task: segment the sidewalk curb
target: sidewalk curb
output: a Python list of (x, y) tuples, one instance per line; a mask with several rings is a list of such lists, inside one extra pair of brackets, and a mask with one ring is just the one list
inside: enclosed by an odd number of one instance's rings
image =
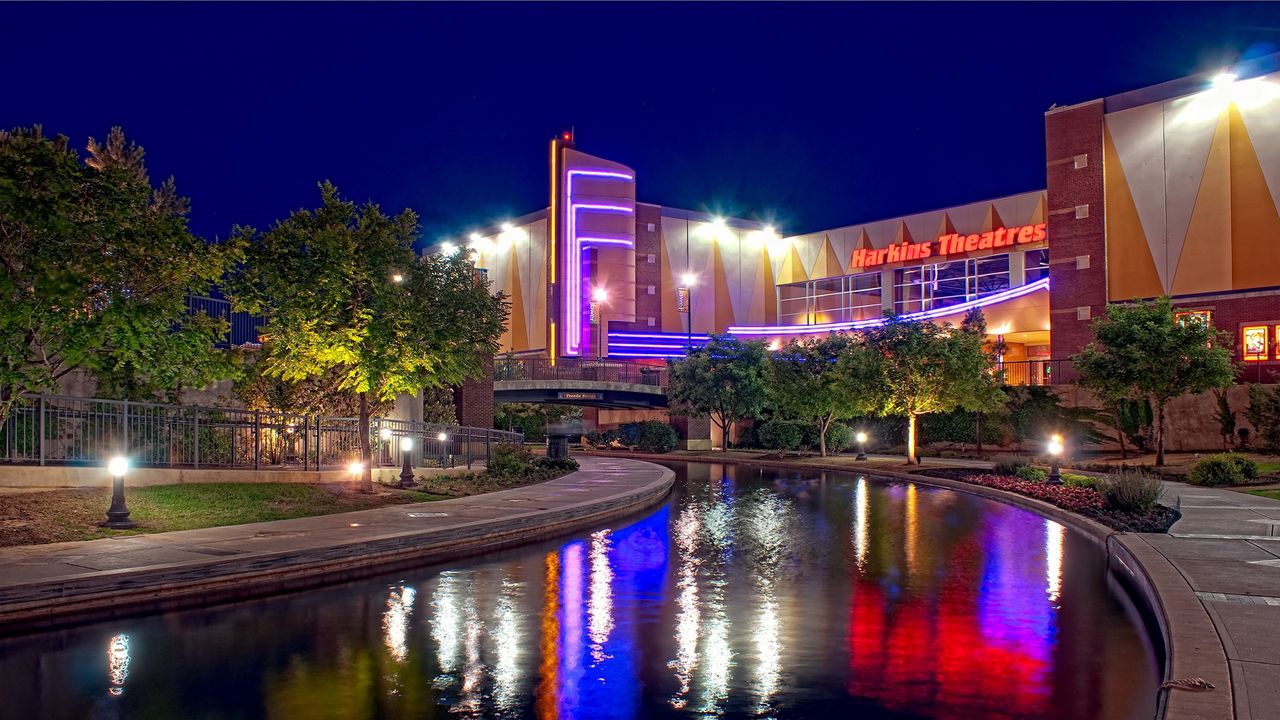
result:
[[(607, 520), (628, 516), (665, 499), (674, 482), (674, 472), (636, 459), (632, 460), (660, 471), (649, 483), (596, 500), (590, 500), (547, 510), (524, 511), (499, 519), (477, 520), (445, 528), (393, 532), (356, 541), (305, 549), (256, 553), (207, 561), (152, 566), (142, 569), (91, 571), (72, 577), (0, 587), (0, 632), (31, 632), (64, 625), (240, 600), (299, 590), (489, 552), (563, 534)], [(441, 510), (441, 501), (420, 506)], [(493, 493), (478, 497), (492, 498), (502, 493)], [(162, 538), (165, 533), (145, 537)]]

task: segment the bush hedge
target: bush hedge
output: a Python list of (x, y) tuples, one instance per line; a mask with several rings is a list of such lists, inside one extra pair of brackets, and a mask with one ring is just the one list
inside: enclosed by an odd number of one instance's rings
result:
[(826, 444), (828, 453), (836, 453), (848, 448), (853, 444), (854, 432), (850, 427), (842, 423), (834, 422), (828, 427), (826, 434)]
[(1163, 493), (1163, 487), (1159, 477), (1136, 470), (1123, 470), (1109, 475), (1098, 487), (1107, 508), (1124, 512), (1143, 513), (1149, 511), (1159, 500)]
[(757, 440), (763, 448), (777, 450), (798, 450), (801, 446), (805, 426), (798, 423), (781, 420), (770, 420), (758, 426), (756, 432)]
[(1034, 482), (1041, 483), (1046, 481), (1048, 476), (1045, 470), (1027, 465), (1025, 465), (1017, 468), (1014, 474), (1020, 479), (1029, 482)]
[(1016, 475), (1019, 469), (1028, 466), (1028, 462), (1022, 458), (1014, 456), (1001, 456), (994, 459), (993, 472), (999, 475), (1007, 475), (1011, 476)]
[(1205, 458), (1196, 463), (1189, 473), (1188, 480), (1191, 484), (1210, 487), (1240, 484), (1244, 482), (1245, 476), (1240, 464), (1235, 459), (1222, 455), (1218, 455)]

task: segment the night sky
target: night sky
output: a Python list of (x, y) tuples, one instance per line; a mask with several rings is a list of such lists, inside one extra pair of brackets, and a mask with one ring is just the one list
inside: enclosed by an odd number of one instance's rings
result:
[(637, 170), (639, 200), (772, 221), (788, 234), (889, 217), (1043, 188), (1043, 112), (1053, 104), (1070, 104), (1207, 70), (1280, 49), (1280, 6), (1268, 4), (707, 5), (181, 4), (84, 4), (0, 5), (0, 127), (40, 124), (81, 146), (117, 124), (146, 149), (153, 180), (172, 175), (193, 204), (192, 227), (205, 237), (225, 236), (234, 224), (265, 226), (293, 209), (318, 203), (317, 182), (329, 178), (350, 198), (375, 200), (390, 212), (411, 206), (423, 217), (423, 245), (547, 205), (547, 140), (564, 127), (575, 126), (579, 149), (628, 164)]

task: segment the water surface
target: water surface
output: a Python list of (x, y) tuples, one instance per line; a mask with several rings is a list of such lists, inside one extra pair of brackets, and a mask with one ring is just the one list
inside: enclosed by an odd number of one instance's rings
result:
[(574, 536), (412, 572), (247, 603), (122, 620), (0, 641), (0, 718), (647, 718), (651, 717), (902, 718), (1147, 718), (1154, 715), (1157, 663), (1139, 619), (1106, 574), (1101, 550), (1076, 532), (1026, 511), (962, 493), (847, 474), (674, 463), (678, 483), (667, 503), (645, 515)]

